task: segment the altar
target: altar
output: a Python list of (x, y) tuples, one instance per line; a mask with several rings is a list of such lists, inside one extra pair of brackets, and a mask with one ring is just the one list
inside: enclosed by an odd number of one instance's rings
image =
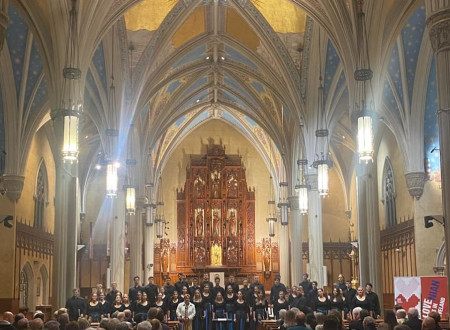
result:
[[(163, 280), (166, 275), (175, 278), (179, 271), (189, 277), (207, 273), (223, 273), (227, 276), (231, 275), (250, 276), (256, 273), (262, 273), (272, 266), (278, 267), (278, 248), (263, 249), (263, 244), (255, 242), (255, 189), (247, 187), (246, 170), (240, 155), (226, 154), (224, 146), (215, 145), (207, 149), (206, 155), (190, 155), (190, 163), (186, 171), (186, 180), (183, 188), (178, 188), (176, 192), (177, 204), (177, 213), (176, 217), (177, 233), (176, 242), (171, 242), (165, 238), (161, 239), (159, 245), (155, 249), (155, 274), (160, 273)], [(167, 273), (160, 271), (167, 268)], [(268, 259), (270, 265), (266, 266)], [(262, 262), (265, 257), (266, 263)]]
[(195, 271), (212, 267), (218, 270), (223, 267), (229, 273), (228, 269), (238, 268), (244, 265), (255, 266), (255, 245), (254, 228), (255, 224), (254, 213), (255, 191), (247, 187), (245, 168), (239, 155), (230, 155), (225, 153), (225, 147), (215, 145), (208, 149), (206, 155), (191, 155), (191, 161), (187, 173), (184, 189), (177, 189), (177, 229), (178, 233), (177, 266), (184, 269), (189, 268)]

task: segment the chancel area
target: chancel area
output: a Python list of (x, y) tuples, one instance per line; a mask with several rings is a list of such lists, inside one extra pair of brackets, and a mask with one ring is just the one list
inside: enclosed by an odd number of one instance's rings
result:
[(444, 226), (450, 214), (450, 74), (450, 2), (439, 0), (207, 0), (203, 1), (147, 0), (84, 1), (80, 0), (0, 0), (0, 261), (0, 311), (32, 313), (38, 309), (49, 313), (65, 306), (75, 287), (88, 302), (101, 284), (107, 294), (113, 282), (120, 292), (128, 292), (137, 275), (143, 287), (150, 276), (158, 287), (176, 281), (181, 272), (190, 286), (207, 274), (224, 284), (233, 276), (240, 287), (256, 278), (268, 291), (279, 277), (288, 288), (299, 285), (305, 273), (328, 295), (345, 277), (355, 289), (370, 282), (379, 299), (382, 313), (398, 304), (395, 279), (448, 276), (446, 257), (450, 249), (450, 226)]

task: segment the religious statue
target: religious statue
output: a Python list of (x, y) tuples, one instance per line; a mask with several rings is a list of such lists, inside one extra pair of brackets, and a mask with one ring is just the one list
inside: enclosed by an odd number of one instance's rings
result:
[(219, 194), (220, 184), (220, 174), (216, 169), (212, 174), (211, 172), (212, 186), (212, 198), (220, 198), (220, 192)]
[(270, 250), (267, 248), (266, 248), (263, 255), (264, 271), (270, 271)]
[(161, 257), (162, 261), (161, 259), (162, 272), (165, 273), (168, 271), (168, 254), (167, 249), (164, 249), (164, 250)]
[(222, 265), (222, 250), (220, 246), (217, 243), (213, 245), (211, 249), (211, 265)]
[(198, 172), (194, 181), (194, 188), (196, 193), (196, 197), (200, 197), (204, 194), (202, 194), (203, 190), (203, 184), (204, 182), (199, 173)]
[(199, 212), (196, 218), (196, 236), (203, 236), (203, 217), (201, 213)]
[(220, 236), (220, 221), (218, 211), (214, 211), (213, 213), (212, 230), (212, 236)]
[(237, 232), (237, 223), (236, 218), (235, 211), (231, 211), (230, 213), (229, 222), (229, 232), (230, 236), (236, 236)]

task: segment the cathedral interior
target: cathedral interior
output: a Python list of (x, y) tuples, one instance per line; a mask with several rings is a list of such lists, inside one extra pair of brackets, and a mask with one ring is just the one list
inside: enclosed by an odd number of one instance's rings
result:
[(151, 274), (160, 285), (167, 276), (175, 282), (180, 271), (190, 280), (207, 272), (235, 276), (239, 283), (257, 274), (268, 289), (278, 274), (287, 286), (299, 284), (305, 271), (328, 292), (341, 273), (356, 285), (371, 282), (385, 307), (394, 306), (394, 277), (447, 275), (446, 256), (449, 250), (450, 228), (442, 226), (450, 210), (450, 185), (445, 184), (450, 171), (450, 35), (450, 2), (439, 0), (87, 0), (0, 0), (0, 213), (1, 267), (0, 311), (61, 307), (77, 286), (85, 297), (100, 283), (107, 288), (113, 280), (126, 292), (137, 274), (144, 284)]

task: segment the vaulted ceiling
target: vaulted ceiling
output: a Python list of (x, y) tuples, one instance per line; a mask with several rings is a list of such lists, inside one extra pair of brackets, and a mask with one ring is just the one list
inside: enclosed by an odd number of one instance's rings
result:
[[(331, 136), (331, 153), (344, 186), (349, 186), (355, 163), (354, 129), (350, 120), (354, 95), (353, 73), (358, 55), (355, 33), (356, 1), (344, 0), (183, 0), (122, 0), (95, 2), (84, 0), (78, 3), (79, 18), (80, 62), (85, 78), (85, 101), (81, 130), (83, 145), (80, 163), (80, 174), (87, 177), (98, 152), (108, 148), (107, 130), (112, 128), (120, 130), (119, 147), (124, 149), (131, 123), (136, 143), (136, 154), (144, 158), (151, 154), (155, 169), (159, 168), (179, 141), (193, 128), (208, 120), (217, 119), (226, 121), (248, 136), (267, 161), (271, 140), (284, 158), (287, 171), (291, 172), (301, 151), (310, 158), (314, 157), (314, 132), (316, 128), (317, 90), (320, 73), (324, 78), (324, 99)], [(375, 97), (378, 101), (379, 122), (393, 131), (405, 157), (405, 168), (413, 169), (414, 159), (421, 158), (436, 142), (436, 135), (427, 131), (422, 149), (416, 150), (417, 140), (410, 137), (413, 132), (425, 124), (410, 120), (416, 116), (427, 119), (425, 125), (436, 127), (435, 117), (425, 115), (435, 110), (435, 72), (432, 65), (433, 58), (425, 27), (425, 6), (422, 0), (374, 0), (365, 2)], [(56, 107), (66, 44), (67, 18), (70, 2), (11, 0), (8, 12), (10, 23), (2, 56), (8, 63), (3, 63), (0, 81), (0, 125), (13, 124), (24, 154), (8, 167), (23, 170), (32, 135), (42, 125), (49, 121), (49, 109)], [(117, 110), (112, 112), (110, 105), (112, 72), (115, 79)], [(7, 143), (5, 129), (2, 125), (0, 144), (7, 151), (15, 147)], [(425, 65), (428, 69), (420, 78), (416, 74), (417, 68)], [(418, 96), (422, 85), (428, 86), (424, 96)], [(6, 107), (8, 103), (8, 111), (16, 111), (13, 116), (5, 116)], [(408, 160), (409, 151), (417, 154), (415, 158)]]

